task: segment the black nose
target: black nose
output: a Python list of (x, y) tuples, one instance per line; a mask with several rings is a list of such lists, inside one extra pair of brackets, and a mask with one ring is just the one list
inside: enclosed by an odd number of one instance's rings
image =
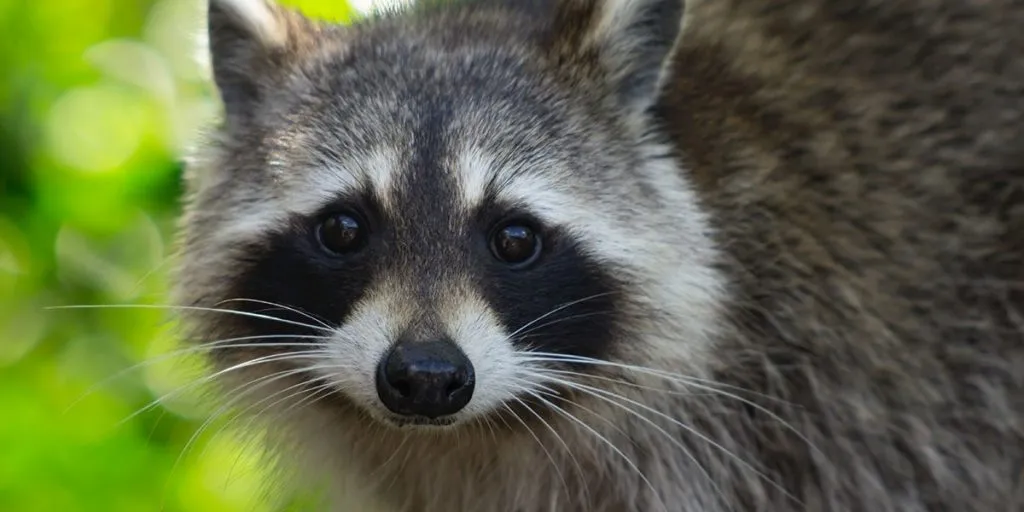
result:
[(376, 384), (379, 397), (387, 408), (396, 414), (434, 418), (456, 413), (467, 405), (473, 393), (475, 379), (472, 364), (461, 350), (451, 342), (443, 341), (400, 342), (382, 359), (378, 366)]

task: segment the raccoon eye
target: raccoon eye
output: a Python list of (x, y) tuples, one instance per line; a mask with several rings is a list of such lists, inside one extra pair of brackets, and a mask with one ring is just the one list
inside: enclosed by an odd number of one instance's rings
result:
[(331, 252), (338, 254), (348, 253), (361, 248), (365, 237), (364, 230), (356, 217), (348, 214), (334, 214), (321, 221), (317, 231), (317, 237), (321, 245)]
[(491, 250), (495, 257), (503, 262), (517, 266), (525, 266), (534, 261), (540, 253), (541, 243), (540, 239), (533, 229), (521, 224), (509, 224), (496, 231), (492, 236), (490, 242)]

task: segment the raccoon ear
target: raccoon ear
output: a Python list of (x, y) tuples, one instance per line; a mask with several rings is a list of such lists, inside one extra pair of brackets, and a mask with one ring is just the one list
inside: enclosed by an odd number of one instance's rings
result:
[(596, 55), (604, 75), (627, 108), (640, 115), (657, 100), (663, 75), (668, 69), (667, 64), (681, 29), (684, 10), (684, 0), (582, 0), (589, 3), (585, 32), (579, 43), (583, 55)]
[(298, 46), (313, 29), (313, 23), (296, 12), (284, 8), (268, 0), (208, 0), (208, 39), (213, 77), (221, 96), (229, 123), (245, 119), (254, 105), (259, 102), (263, 93), (286, 69)]

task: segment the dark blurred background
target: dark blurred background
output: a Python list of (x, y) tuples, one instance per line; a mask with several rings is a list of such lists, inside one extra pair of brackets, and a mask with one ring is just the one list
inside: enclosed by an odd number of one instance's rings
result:
[[(265, 476), (251, 442), (223, 432), (220, 422), (203, 425), (212, 411), (201, 386), (192, 386), (202, 367), (175, 357), (158, 358), (177, 347), (166, 311), (156, 308), (47, 309), (67, 305), (165, 305), (172, 230), (180, 194), (181, 157), (196, 140), (199, 128), (213, 119), (219, 108), (207, 77), (202, 46), (205, 0), (0, 0), (0, 259), (0, 512), (56, 511), (247, 511), (301, 509), (301, 501), (267, 501), (256, 492)], [(334, 0), (284, 1), (313, 16), (346, 22), (364, 6)]]

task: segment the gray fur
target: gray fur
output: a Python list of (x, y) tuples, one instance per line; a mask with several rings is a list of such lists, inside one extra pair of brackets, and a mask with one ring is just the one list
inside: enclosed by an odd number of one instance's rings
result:
[[(234, 28), (210, 33), (213, 61), (228, 113), (226, 124), (190, 174), (189, 209), (183, 221), (178, 301), (208, 308), (229, 297), (233, 282), (270, 233), (286, 230), (293, 214), (308, 214), (338, 192), (365, 186), (398, 212), (411, 140), (424, 135), (409, 124), (421, 102), (448, 101), (454, 119), (436, 139), (458, 193), (447, 199), (470, 211), (482, 196), (471, 184), (497, 183), (502, 194), (533, 206), (572, 231), (600, 264), (622, 276), (620, 323), (609, 360), (693, 377), (689, 384), (615, 367), (587, 368), (577, 382), (628, 398), (625, 409), (580, 392), (571, 394), (573, 420), (548, 409), (517, 422), (469, 421), (456, 432), (394, 430), (367, 416), (352, 393), (288, 411), (271, 429), (302, 480), (327, 485), (337, 510), (365, 510), (366, 501), (401, 511), (956, 511), (1024, 510), (1024, 90), (1024, 2), (1017, 0), (687, 0), (679, 37), (669, 24), (650, 32), (639, 30), (656, 13), (677, 13), (670, 0), (525, 0), (425, 7), (348, 27), (318, 25), (272, 7), (284, 31), (247, 28), (245, 15), (211, 20)], [(457, 269), (432, 276), (387, 275), (374, 285), (375, 314), (389, 322), (423, 313), (402, 301), (416, 279), (452, 280), (438, 308), (458, 308), (474, 294)], [(229, 336), (217, 314), (190, 314), (189, 325), (201, 340)], [(228, 375), (243, 383), (281, 368), (269, 364)], [(224, 366), (262, 353), (234, 350), (217, 361)]]

